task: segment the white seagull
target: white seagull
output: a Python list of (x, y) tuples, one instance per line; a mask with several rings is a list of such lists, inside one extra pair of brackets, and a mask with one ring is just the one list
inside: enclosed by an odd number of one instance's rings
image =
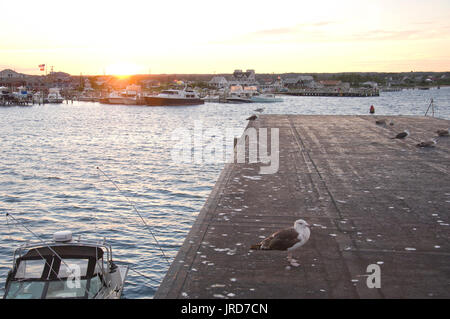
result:
[(298, 249), (305, 244), (308, 240), (310, 236), (310, 226), (307, 222), (302, 219), (295, 220), (294, 227), (287, 228), (276, 232), (271, 235), (263, 240), (258, 244), (251, 246), (251, 249), (258, 250), (283, 250), (288, 252), (288, 261), (294, 266), (298, 266), (297, 261), (292, 258), (292, 252)]

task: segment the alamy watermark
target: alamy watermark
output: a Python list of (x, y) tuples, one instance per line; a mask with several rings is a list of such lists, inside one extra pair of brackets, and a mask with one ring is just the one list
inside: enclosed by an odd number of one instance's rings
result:
[(366, 272), (371, 274), (367, 275), (366, 283), (367, 287), (371, 289), (374, 288), (381, 288), (381, 269), (379, 265), (375, 264), (371, 264), (367, 266)]
[(76, 289), (81, 288), (81, 269), (79, 265), (75, 264), (69, 264), (68, 267), (68, 272), (70, 273), (67, 279), (67, 287), (70, 289)]
[(232, 128), (228, 128), (221, 130), (215, 127), (211, 127), (204, 129), (202, 121), (195, 121), (193, 130), (186, 128), (178, 128), (172, 132), (171, 139), (174, 144), (171, 150), (171, 158), (174, 163), (216, 164), (237, 162), (238, 163), (245, 163), (247, 158), (249, 163), (258, 163), (265, 164), (260, 166), (259, 174), (273, 174), (277, 172), (279, 168), (279, 128), (257, 128), (251, 127), (245, 130), (241, 137), (236, 139), (237, 130)]

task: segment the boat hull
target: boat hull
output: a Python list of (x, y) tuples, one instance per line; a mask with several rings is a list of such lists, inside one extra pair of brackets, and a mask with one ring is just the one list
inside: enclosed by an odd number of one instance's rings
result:
[(254, 98), (252, 97), (251, 99), (253, 103), (272, 103), (283, 102), (283, 99), (277, 98)]
[(197, 105), (204, 104), (204, 101), (198, 98), (175, 98), (153, 97), (147, 97), (149, 96), (145, 97), (144, 98), (145, 105), (152, 106), (182, 106)]
[(49, 98), (51, 99), (46, 99), (46, 103), (53, 104), (59, 104), (63, 103), (64, 100), (62, 99), (53, 99)]
[(241, 98), (226, 98), (227, 102), (232, 103), (253, 103), (253, 101), (249, 99)]
[(131, 105), (137, 105), (138, 103), (138, 101), (136, 99), (123, 97), (107, 97), (109, 98), (104, 98), (100, 99), (100, 103), (108, 104), (112, 104)]

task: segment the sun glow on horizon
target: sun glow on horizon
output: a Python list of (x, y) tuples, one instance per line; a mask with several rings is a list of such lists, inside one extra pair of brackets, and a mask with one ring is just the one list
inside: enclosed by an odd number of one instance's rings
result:
[(142, 68), (135, 64), (131, 63), (120, 62), (122, 63), (116, 63), (108, 65), (105, 70), (105, 74), (108, 75), (112, 75), (116, 76), (120, 78), (127, 77), (141, 73), (143, 73), (141, 69), (143, 69)]

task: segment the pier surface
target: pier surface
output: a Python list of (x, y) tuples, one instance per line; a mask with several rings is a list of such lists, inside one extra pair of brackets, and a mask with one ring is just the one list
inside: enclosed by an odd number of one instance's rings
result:
[[(249, 127), (262, 128), (279, 128), (280, 166), (277, 174), (259, 175), (260, 164), (227, 164), (156, 294), (154, 298), (450, 298), (450, 137), (441, 138), (435, 148), (423, 149), (416, 147), (416, 143), (436, 136), (435, 130), (450, 127), (450, 121), (425, 117), (261, 115), (258, 120), (249, 123)], [(293, 255), (299, 261), (300, 267), (288, 267), (285, 251), (250, 251), (249, 247), (279, 229), (291, 226), (299, 217), (314, 225), (309, 241)], [(368, 288), (366, 281), (370, 263), (379, 265), (381, 273), (381, 288)], [(403, 140), (391, 139), (396, 133), (409, 129), (411, 136)], [(386, 118), (394, 122), (393, 126), (376, 126), (375, 119)]]

